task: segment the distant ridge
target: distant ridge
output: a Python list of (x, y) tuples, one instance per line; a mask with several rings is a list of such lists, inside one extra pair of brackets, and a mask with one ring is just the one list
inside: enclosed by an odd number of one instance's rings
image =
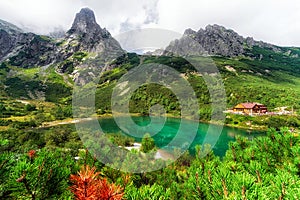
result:
[[(270, 49), (274, 51), (281, 51), (277, 46), (262, 42), (255, 41), (254, 39), (250, 37), (244, 38), (234, 31), (230, 29), (226, 29), (225, 27), (215, 24), (213, 25), (209, 25), (204, 29), (199, 29), (199, 31), (195, 31), (191, 29), (185, 30), (183, 37), (172, 42), (166, 49), (165, 54), (170, 54), (167, 52), (174, 52), (181, 55), (195, 53), (205, 54), (212, 55), (217, 55), (229, 57), (241, 56), (246, 54), (248, 49), (250, 49), (254, 46), (258, 46), (262, 48), (266, 48)], [(191, 39), (192, 39), (200, 44), (201, 48), (193, 46), (191, 46)]]

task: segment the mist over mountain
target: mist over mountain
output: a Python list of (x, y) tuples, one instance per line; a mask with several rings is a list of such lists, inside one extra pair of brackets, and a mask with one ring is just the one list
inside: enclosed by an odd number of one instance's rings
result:
[(56, 33), (50, 34), (49, 36), (37, 35), (33, 33), (25, 33), (17, 27), (9, 23), (1, 21), (0, 26), (1, 31), (0, 34), (0, 61), (6, 61), (12, 65), (27, 68), (38, 66), (44, 66), (61, 62), (71, 57), (75, 52), (92, 52), (100, 54), (106, 51), (123, 51), (119, 44), (106, 29), (102, 29), (97, 23), (93, 11), (87, 8), (83, 8), (78, 14), (77, 12), (75, 19), (71, 28), (65, 34), (61, 29)]

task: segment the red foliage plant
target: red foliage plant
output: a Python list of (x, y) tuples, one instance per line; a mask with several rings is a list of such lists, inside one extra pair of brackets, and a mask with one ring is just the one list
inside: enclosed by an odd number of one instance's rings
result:
[(34, 150), (30, 150), (28, 153), (29, 158), (32, 159), (33, 159), (36, 154), (36, 151)]
[(72, 192), (75, 196), (77, 200), (121, 200), (123, 196), (123, 189), (119, 186), (114, 185), (116, 184), (109, 184), (105, 178), (100, 178), (99, 176), (99, 172), (96, 172), (96, 168), (95, 167), (91, 168), (87, 165), (86, 164), (78, 173), (78, 175), (71, 175), (70, 179), (74, 185), (70, 187)]

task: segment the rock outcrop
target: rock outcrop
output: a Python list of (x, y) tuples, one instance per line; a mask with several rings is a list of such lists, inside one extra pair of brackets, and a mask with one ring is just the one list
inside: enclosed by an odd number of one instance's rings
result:
[(42, 66), (47, 65), (51, 63), (55, 60), (55, 47), (56, 49), (55, 43), (50, 37), (37, 35), (33, 33), (25, 33), (19, 28), (7, 22), (0, 20), (0, 61), (6, 61), (15, 66), (19, 66), (25, 68), (37, 66)]
[(32, 33), (24, 33), (19, 36), (17, 44), (15, 48), (16, 53), (12, 52), (12, 54), (9, 58), (9, 63), (14, 66), (20, 66), (24, 68), (28, 68), (36, 66), (45, 66), (50, 64), (54, 62), (56, 59), (55, 53), (56, 47), (55, 43), (50, 37), (37, 35)]
[[(70, 73), (75, 83), (79, 83), (83, 85), (90, 80), (91, 77), (97, 77), (102, 69), (105, 70), (105, 64), (124, 54), (125, 52), (120, 45), (111, 35), (105, 28), (101, 28), (97, 22), (93, 11), (88, 8), (83, 8), (76, 16), (71, 28), (67, 32), (65, 37), (58, 46), (57, 55), (57, 59), (60, 63), (58, 66), (58, 71), (62, 73), (66, 72)], [(83, 70), (88, 69), (90, 70)]]
[[(75, 19), (71, 28), (67, 33), (66, 38), (65, 38), (71, 45), (75, 51), (83, 50), (84, 51), (101, 53), (101, 52), (110, 50), (113, 51), (122, 50), (120, 45), (111, 35), (104, 27), (103, 30), (97, 22), (93, 11), (88, 8), (83, 8), (78, 14), (77, 12)], [(77, 43), (77, 45), (73, 44)]]
[(9, 23), (2, 20), (0, 20), (0, 61), (15, 48), (19, 40), (19, 36), (21, 35), (23, 31), (19, 28)]
[(209, 25), (204, 29), (200, 29), (199, 31), (195, 31), (191, 29), (187, 29), (184, 34), (182, 38), (174, 41), (166, 48), (165, 54), (170, 54), (170, 52), (174, 52), (175, 54), (184, 55), (188, 54), (191, 55), (217, 55), (229, 57), (232, 57), (244, 55), (246, 51), (254, 46), (258, 46), (264, 48), (268, 48), (274, 50), (274, 51), (279, 50), (276, 46), (261, 42), (256, 41), (252, 38), (245, 38), (241, 36), (233, 30), (227, 29), (222, 26), (216, 25)]
[[(72, 68), (80, 64), (81, 59), (78, 58), (78, 55), (74, 56), (76, 53), (80, 55), (93, 54), (94, 59), (105, 53), (107, 54), (111, 53), (120, 54), (124, 53), (120, 45), (105, 28), (102, 28), (98, 25), (93, 11), (88, 8), (84, 8), (78, 13), (77, 13), (71, 29), (64, 34), (61, 29), (57, 37), (53, 37), (37, 35), (33, 33), (25, 33), (17, 27), (5, 21), (0, 21), (0, 62), (5, 61), (12, 65), (27, 68), (39, 66), (46, 66), (52, 64), (56, 64), (62, 68), (62, 72), (71, 71), (73, 70), (66, 70), (67, 66), (71, 66), (70, 64), (72, 61)], [(104, 57), (109, 58), (109, 54)]]

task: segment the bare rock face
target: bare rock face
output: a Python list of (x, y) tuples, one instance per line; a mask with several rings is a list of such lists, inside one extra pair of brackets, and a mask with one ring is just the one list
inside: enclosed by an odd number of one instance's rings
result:
[(77, 12), (75, 19), (71, 28), (67, 33), (66, 40), (70, 43), (74, 43), (76, 40), (78, 45), (72, 45), (75, 51), (82, 50), (90, 52), (94, 52), (98, 53), (109, 50), (123, 50), (119, 44), (111, 35), (106, 29), (102, 29), (98, 23), (97, 25), (96, 19), (94, 13), (91, 9), (87, 8), (83, 8), (78, 14)]
[(94, 13), (91, 9), (87, 8), (83, 8), (79, 13), (77, 13), (72, 26), (70, 30), (69, 29), (68, 34), (88, 34), (90, 35), (90, 39), (95, 33), (97, 33), (101, 32), (101, 27), (97, 24), (96, 19)]
[(19, 28), (7, 22), (0, 20), (0, 61), (8, 61), (11, 65), (18, 66), (26, 68), (30, 67), (47, 65), (53, 62), (55, 57), (54, 55), (55, 49), (55, 45), (54, 41), (50, 38), (45, 36), (41, 36), (31, 33), (25, 33)]
[[(101, 55), (108, 58), (110, 53), (122, 54), (124, 52), (119, 44), (104, 27), (104, 30), (98, 25), (93, 11), (88, 8), (84, 8), (78, 13), (77, 13), (71, 29), (66, 33), (60, 30), (58, 37), (53, 37), (37, 35), (33, 33), (25, 33), (17, 27), (7, 22), (0, 20), (0, 62), (6, 61), (12, 65), (27, 68), (39, 66), (45, 66), (64, 62), (68, 65), (73, 60), (74, 54), (87, 54), (92, 53), (94, 57), (98, 57)], [(80, 63), (74, 61), (72, 65), (79, 65)], [(62, 64), (63, 68), (65, 68), (65, 64)]]
[(244, 53), (244, 49), (243, 46), (244, 42), (244, 38), (235, 32), (231, 30), (225, 29), (224, 27), (216, 25), (208, 25), (205, 30), (200, 29), (197, 33), (197, 35), (196, 39), (204, 48), (210, 54), (214, 54), (226, 56), (231, 57), (240, 55)]
[(23, 31), (17, 27), (12, 24), (9, 23), (2, 20), (0, 20), (0, 60), (1, 60), (14, 49), (18, 41), (18, 38), (20, 34), (22, 34)]
[(20, 35), (19, 35), (17, 44), (16, 45), (16, 53), (11, 53), (13, 54), (9, 57), (9, 61), (11, 65), (25, 67), (23, 68), (28, 68), (36, 66), (45, 66), (50, 64), (54, 62), (55, 60), (55, 51), (56, 47), (55, 43), (50, 37), (37, 35), (32, 33), (24, 33)]
[[(251, 38), (245, 38), (241, 36), (233, 30), (227, 29), (222, 26), (216, 25), (209, 25), (204, 29), (200, 29), (199, 31), (195, 31), (191, 29), (187, 29), (184, 34), (183, 37), (178, 40), (173, 41), (166, 49), (165, 54), (170, 54), (167, 52), (174, 52), (180, 55), (187, 55), (185, 54), (194, 55), (200, 54), (203, 55), (217, 55), (229, 57), (234, 57), (243, 55), (246, 53), (246, 49), (252, 48), (254, 46), (258, 46), (264, 48), (269, 48), (275, 51), (277, 49), (276, 46), (272, 45), (262, 42), (258, 42)], [(198, 45), (192, 45), (194, 44), (198, 43)]]
[[(201, 29), (197, 32), (191, 29), (187, 29), (184, 34), (182, 38), (174, 42), (168, 47), (167, 47), (166, 51), (176, 52), (182, 55), (187, 54), (183, 51), (188, 51), (189, 54), (195, 54), (196, 52), (200, 54), (217, 55), (227, 56), (229, 57), (236, 56), (240, 55), (244, 53), (244, 49), (243, 45), (245, 41), (243, 37), (239, 36), (236, 32), (224, 28), (224, 27), (217, 25), (208, 25), (205, 29)], [(197, 43), (200, 45), (191, 45), (191, 43)], [(183, 52), (177, 52), (181, 49)]]
[(4, 30), (0, 30), (0, 60), (10, 52), (12, 48), (16, 45), (16, 37), (11, 36), (11, 35)]
[[(84, 8), (78, 13), (77, 13), (71, 28), (67, 31), (66, 36), (62, 41), (62, 45), (59, 46), (57, 52), (57, 61), (62, 62), (58, 67), (58, 72), (64, 73), (67, 71), (71, 72), (71, 74), (75, 83), (84, 84), (90, 81), (89, 78), (93, 77), (97, 77), (100, 69), (104, 69), (106, 63), (111, 61), (120, 56), (124, 54), (125, 52), (120, 45), (111, 35), (105, 28), (101, 28), (99, 24), (96, 21), (95, 15), (93, 11), (88, 8)], [(74, 58), (78, 58), (78, 54), (85, 55), (87, 56), (83, 59), (79, 60)], [(88, 74), (86, 73), (88, 70)]]

